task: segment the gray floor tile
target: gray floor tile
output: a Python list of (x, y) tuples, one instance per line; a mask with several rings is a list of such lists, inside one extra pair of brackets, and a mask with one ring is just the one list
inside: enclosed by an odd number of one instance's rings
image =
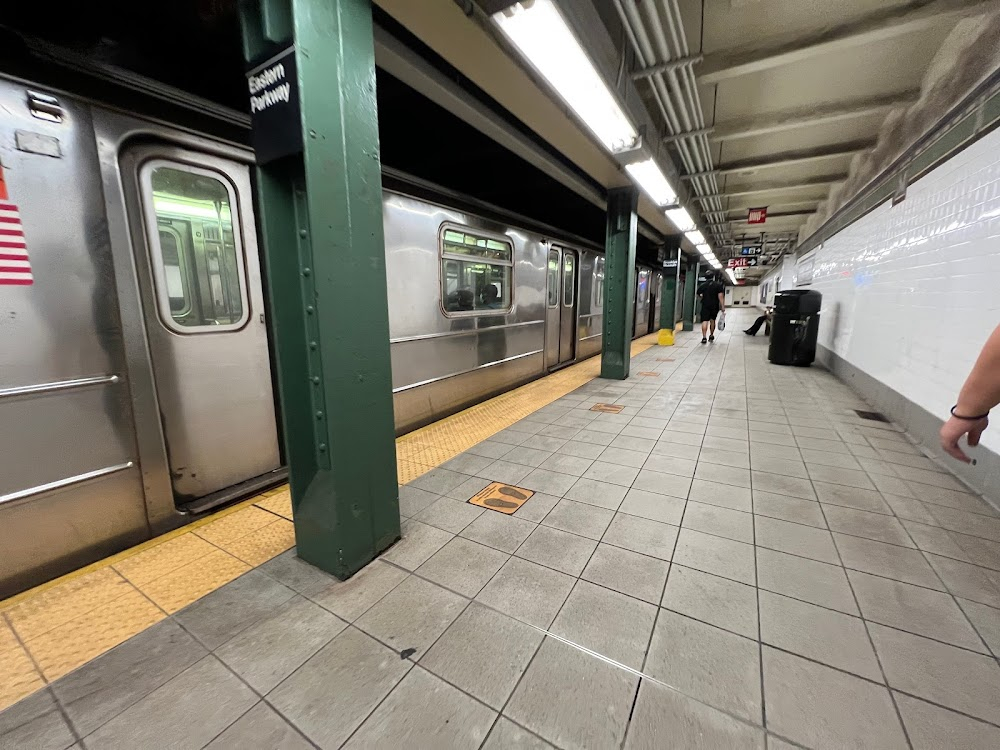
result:
[(582, 474), (583, 478), (622, 486), (626, 488), (630, 487), (640, 470), (631, 466), (608, 463), (600, 460), (595, 462)]
[(833, 542), (830, 532), (826, 530), (762, 516), (755, 516), (756, 542), (759, 546), (832, 564), (840, 564), (840, 560)]
[(555, 425), (549, 425), (537, 431), (537, 434), (550, 437), (560, 438), (564, 440), (571, 440), (580, 430), (580, 428)]
[(646, 653), (646, 649), (656, 616), (657, 606), (585, 581), (578, 581), (550, 628), (552, 632), (601, 655), (637, 670), (641, 669)]
[(494, 725), (486, 742), (481, 750), (556, 750), (553, 746), (501, 715)]
[(421, 489), (412, 485), (404, 485), (399, 488), (399, 501), (400, 513), (405, 517), (411, 517), (423, 510), (438, 499), (440, 494)]
[(691, 488), (692, 480), (686, 477), (643, 469), (639, 473), (632, 486), (634, 488), (680, 498), (686, 498)]
[(686, 502), (682, 499), (637, 489), (631, 489), (626, 495), (622, 503), (619, 507), (619, 512), (679, 526)]
[(671, 748), (683, 748), (764, 750), (764, 733), (760, 730), (738, 721), (730, 716), (648, 680), (642, 680), (624, 746), (625, 750), (661, 750), (668, 736)]
[(457, 534), (482, 514), (484, 510), (480, 507), (448, 497), (442, 497), (419, 513), (413, 518), (418, 521), (435, 527), (453, 534)]
[[(443, 468), (436, 468), (412, 481), (408, 485), (441, 495), (458, 486), (468, 479), (468, 475)], [(519, 435), (519, 439), (527, 436)]]
[(755, 514), (786, 521), (822, 528), (826, 528), (826, 522), (818, 502), (755, 490), (753, 490), (753, 508)]
[(535, 523), (539, 523), (555, 506), (561, 498), (543, 493), (535, 492), (513, 515), (515, 518)]
[(207, 656), (136, 703), (84, 738), (88, 750), (164, 747), (164, 737), (170, 737), (170, 748), (199, 750), (235, 721), (257, 702), (258, 697), (214, 656)]
[(753, 489), (810, 500), (817, 499), (810, 480), (753, 470), (752, 475), (752, 483)]
[(453, 534), (432, 526), (411, 519), (403, 522), (401, 529), (402, 538), (382, 555), (382, 559), (409, 570), (414, 570), (418, 567), (452, 538)]
[(518, 432), (522, 432), (528, 435), (532, 435), (542, 433), (542, 430), (547, 426), (542, 423), (522, 419), (522, 420), (511, 425), (507, 429)]
[(784, 447), (793, 448), (797, 447), (794, 437), (789, 435), (777, 434), (770, 432), (753, 429), (750, 432), (750, 438), (753, 444), (767, 444)]
[(710, 481), (745, 488), (750, 488), (750, 470), (706, 462), (704, 457), (705, 451), (703, 451), (702, 457), (697, 466), (694, 478), (705, 481)]
[(360, 727), (344, 748), (397, 748), (408, 747), (447, 748), (476, 750), (484, 742), (497, 714), (492, 710), (421, 668), (413, 668), (384, 701)]
[(649, 453), (655, 445), (657, 441), (653, 439), (630, 436), (619, 435), (608, 444), (612, 447), (641, 452)]
[(559, 496), (563, 496), (577, 480), (577, 477), (561, 473), (549, 471), (544, 469), (535, 469), (517, 484), (522, 487), (536, 491)]
[(536, 527), (534, 523), (493, 511), (489, 511), (480, 516), (461, 532), (461, 536), (486, 545), (507, 553), (513, 553)]
[(881, 672), (862, 619), (766, 591), (760, 591), (760, 622), (762, 642), (877, 682), (882, 682)]
[(654, 428), (629, 425), (621, 429), (620, 436), (625, 436), (636, 437), (655, 440), (659, 440), (662, 430)]
[(621, 513), (617, 513), (600, 541), (663, 560), (669, 561), (673, 552), (678, 533), (678, 527)]
[(475, 476), (468, 479), (460, 485), (453, 489), (448, 491), (445, 496), (465, 503), (492, 482), (479, 476)]
[(745, 452), (739, 451), (730, 451), (715, 449), (707, 450), (700, 454), (700, 460), (709, 463), (741, 469), (750, 469), (750, 458)]
[[(996, 516), (997, 512), (979, 497), (968, 492), (945, 489), (923, 485), (918, 487), (911, 485), (914, 492), (918, 492), (919, 496), (923, 501), (954, 508), (968, 512)], [(905, 479), (908, 475), (902, 470), (901, 474)]]
[(907, 482), (912, 490), (916, 493), (924, 491), (923, 486), (929, 486), (958, 491), (962, 491), (964, 489), (962, 484), (951, 475), (942, 473), (939, 471), (932, 471), (916, 468), (908, 467), (906, 474), (907, 476)]
[(688, 499), (696, 501), (747, 512), (752, 512), (752, 504), (751, 491), (745, 488), (695, 479), (692, 483)]
[(420, 660), (420, 665), (499, 711), (509, 697), (544, 636), (542, 632), (524, 623), (474, 603), (448, 628), (444, 634)]
[(565, 493), (566, 498), (615, 511), (620, 505), (628, 491), (628, 487), (588, 478), (580, 478)]
[(675, 564), (672, 568), (663, 596), (662, 606), (669, 609), (752, 639), (758, 639), (757, 591), (754, 587)]
[(542, 524), (596, 540), (601, 538), (615, 515), (614, 511), (566, 499), (562, 499), (544, 519)]
[(690, 460), (697, 460), (701, 450), (701, 446), (665, 441), (658, 441), (650, 454), (654, 456), (665, 456)]
[(845, 567), (905, 582), (940, 590), (944, 588), (934, 571), (919, 550), (908, 549), (866, 539), (835, 533), (834, 537)]
[(641, 467), (647, 470), (687, 477), (693, 477), (697, 464), (696, 460), (681, 458), (660, 454), (653, 452)]
[(301, 597), (296, 597), (283, 605), (270, 617), (256, 623), (228, 641), (216, 650), (216, 656), (235, 672), (255, 690), (263, 696), (299, 667), (345, 628), (347, 624), (318, 605)]
[(268, 701), (320, 748), (339, 748), (412, 667), (412, 663), (355, 628), (348, 628), (269, 694)]
[[(563, 439), (541, 435), (534, 435), (521, 443), (522, 447), (533, 448), (551, 452), (559, 450), (567, 441)], [(576, 425), (560, 425), (563, 426), (578, 426)]]
[(900, 522), (918, 548), (935, 554), (960, 560), (964, 562), (971, 562), (968, 555), (958, 541), (963, 535), (948, 531), (939, 527), (904, 519)]
[(292, 590), (258, 571), (251, 571), (174, 614), (174, 619), (211, 651), (258, 620), (274, 613), (280, 605), (289, 600), (294, 594)]
[(561, 748), (618, 748), (624, 736), (638, 680), (634, 675), (549, 637), (542, 646), (504, 712), (513, 720)]
[(898, 473), (892, 464), (887, 463), (880, 461), (873, 457), (868, 457), (858, 454), (859, 446), (849, 446), (855, 456), (859, 466), (870, 475), (877, 475), (889, 477), (898, 477)]
[(268, 748), (268, 750), (310, 750), (313, 746), (283, 718), (262, 700), (208, 745), (206, 750), (244, 750), (251, 747)]
[(627, 449), (608, 447), (601, 452), (597, 458), (602, 462), (624, 467), (640, 468), (647, 459), (648, 455), (644, 452), (625, 450)]
[(754, 559), (754, 546), (685, 528), (680, 531), (674, 555), (674, 562), (704, 572), (721, 576), (754, 586), (756, 581)]
[(895, 517), (833, 505), (824, 505), (824, 512), (828, 524), (831, 530), (842, 533), (906, 547), (915, 547), (902, 524)]
[(868, 620), (939, 640), (976, 651), (987, 652), (985, 647), (951, 596), (947, 594), (912, 585), (849, 570), (848, 574), (864, 617)]
[(537, 527), (516, 552), (517, 556), (576, 577), (580, 575), (597, 546), (597, 541), (543, 525)]
[(841, 748), (850, 747), (892, 750), (906, 750), (907, 742), (887, 689), (856, 677), (765, 646), (763, 659), (768, 728), (807, 747)]
[(661, 560), (603, 543), (598, 545), (581, 576), (583, 579), (639, 599), (655, 604), (659, 602), (667, 576), (669, 563)]
[(589, 429), (582, 429), (573, 440), (580, 442), (606, 447), (610, 445), (616, 437), (616, 435)]
[(462, 453), (441, 465), (444, 469), (472, 476), (479, 474), (484, 468), (493, 462), (491, 459), (473, 454)]
[(343, 619), (352, 622), (393, 589), (407, 577), (407, 573), (392, 565), (387, 564), (379, 560), (375, 560), (348, 580), (335, 582), (321, 592), (311, 597), (314, 601)]
[(914, 750), (938, 750), (942, 748), (966, 748), (970, 750), (984, 750), (1000, 747), (1000, 728), (986, 724), (903, 694), (896, 693), (895, 698)]
[(519, 484), (532, 470), (530, 466), (509, 461), (504, 458), (493, 463), (481, 472), (480, 476), (491, 481), (502, 482), (515, 485)]
[[(996, 571), (1000, 571), (1000, 543), (976, 537), (956, 533), (951, 536), (961, 547), (966, 554), (959, 559), (967, 559), (974, 564)], [(938, 554), (943, 554), (935, 550), (930, 550)], [(954, 557), (956, 555), (945, 555)]]
[(1000, 719), (1000, 667), (995, 659), (880, 625), (871, 623), (869, 629), (890, 686), (902, 691), (995, 723)]
[(841, 453), (837, 453), (824, 450), (815, 450), (807, 448), (801, 448), (800, 452), (807, 465), (810, 464), (817, 466), (825, 466), (857, 471), (861, 471), (862, 467), (853, 456)]
[(847, 469), (817, 464), (806, 463), (811, 479), (818, 481), (864, 489), (875, 490), (875, 486), (864, 471)]
[(838, 439), (828, 439), (809, 437), (797, 437), (796, 441), (799, 447), (802, 448), (849, 455), (850, 453), (845, 443)]
[(751, 544), (754, 542), (754, 522), (751, 514), (689, 500), (684, 513), (683, 522), (683, 527)]
[(65, 750), (73, 745), (75, 738), (56, 702), (47, 688), (30, 695), (8, 708), (0, 712), (0, 746), (6, 750)]
[(908, 487), (906, 482), (900, 478), (883, 474), (871, 474), (870, 477), (876, 489), (885, 494), (892, 494), (907, 497), (916, 497), (917, 495)]
[(959, 605), (965, 612), (973, 625), (995, 656), (1000, 657), (1000, 612), (994, 608), (964, 599), (958, 599)]
[[(535, 469), (551, 457), (555, 455), (552, 451), (528, 447), (523, 445), (516, 447), (503, 457), (502, 461), (506, 464), (512, 463)], [(484, 467), (478, 474), (493, 472), (490, 467)]]
[(464, 596), (472, 598), (483, 588), (509, 558), (509, 554), (464, 538), (456, 537), (435, 554), (416, 571), (421, 576)]
[(559, 453), (553, 453), (538, 466), (544, 469), (567, 474), (577, 477), (582, 476), (594, 462), (593, 460)]
[(466, 452), (494, 459), (495, 460), (501, 458), (509, 452), (514, 447), (505, 443), (487, 440), (468, 448)]
[(600, 456), (606, 449), (603, 445), (585, 442), (574, 439), (566, 443), (563, 447), (559, 449), (558, 453), (568, 455), (594, 460)]
[(294, 591), (305, 596), (309, 596), (326, 588), (338, 580), (335, 577), (304, 561), (297, 557), (297, 550), (292, 548), (260, 566), (257, 570), (280, 582)]
[(762, 548), (757, 548), (757, 568), (760, 588), (855, 615), (859, 614), (844, 568)]
[(808, 479), (809, 475), (804, 463), (796, 459), (780, 458), (766, 456), (764, 457), (753, 457), (751, 462), (754, 470), (779, 475)]
[(792, 460), (801, 462), (801, 454), (799, 450), (796, 446), (785, 446), (759, 442), (754, 442), (750, 449), (751, 462), (764, 458), (768, 458), (786, 460)]
[[(1000, 576), (984, 568), (928, 553), (927, 557), (934, 569), (949, 591), (955, 595), (995, 607), (1000, 607)], [(942, 588), (938, 585), (931, 588)]]
[(153, 626), (85, 665), (52, 683), (52, 689), (79, 735), (85, 736), (110, 719), (174, 677), (206, 655), (207, 650), (174, 621), (169, 618)]
[(646, 673), (692, 697), (758, 724), (762, 721), (759, 650), (756, 642), (667, 610), (661, 610), (655, 627), (645, 668)]
[(825, 504), (830, 504), (886, 514), (892, 514), (892, 511), (879, 492), (820, 482), (815, 482), (815, 488), (819, 501)]
[(482, 591), (476, 596), (476, 601), (537, 627), (548, 628), (574, 585), (574, 579), (567, 575), (513, 556)]
[(468, 600), (441, 587), (411, 575), (356, 621), (356, 626), (398, 652), (415, 648), (418, 659), (461, 613), (468, 604)]

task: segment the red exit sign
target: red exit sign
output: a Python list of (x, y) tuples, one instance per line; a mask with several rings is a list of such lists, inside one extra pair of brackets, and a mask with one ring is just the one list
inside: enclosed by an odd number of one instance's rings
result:
[(761, 207), (757, 208), (752, 208), (748, 209), (748, 224), (762, 224), (766, 222), (767, 214), (767, 207)]
[(742, 257), (740, 258), (732, 258), (728, 260), (727, 265), (730, 268), (739, 268), (748, 267), (750, 264), (750, 258)]

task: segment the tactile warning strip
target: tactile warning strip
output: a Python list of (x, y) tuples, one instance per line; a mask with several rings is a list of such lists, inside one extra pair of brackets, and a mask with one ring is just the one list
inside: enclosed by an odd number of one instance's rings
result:
[[(266, 492), (207, 517), (1, 602), (0, 616), (0, 710), (39, 689), (294, 545), (291, 498), (287, 485)], [(601, 361), (595, 357), (503, 394), (397, 439), (396, 444), (398, 482), (405, 484), (598, 376)], [(657, 343), (653, 334), (632, 343), (632, 357)]]

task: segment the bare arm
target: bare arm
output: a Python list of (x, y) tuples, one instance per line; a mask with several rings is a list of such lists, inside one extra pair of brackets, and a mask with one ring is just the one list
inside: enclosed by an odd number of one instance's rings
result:
[[(967, 443), (971, 446), (978, 446), (982, 432), (988, 427), (987, 413), (1000, 403), (1000, 326), (991, 335), (984, 346), (971, 372), (961, 390), (956, 404), (955, 413), (958, 417), (953, 416), (947, 421), (941, 431), (941, 441), (943, 449), (958, 460), (968, 463), (970, 459), (957, 444), (962, 435), (967, 435)], [(985, 415), (980, 419), (963, 419), (959, 417), (975, 417)]]
[(725, 299), (724, 288), (718, 295), (719, 302), (721, 310), (725, 310)]

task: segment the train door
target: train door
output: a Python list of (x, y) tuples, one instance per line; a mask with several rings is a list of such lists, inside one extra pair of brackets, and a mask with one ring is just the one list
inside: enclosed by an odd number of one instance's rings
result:
[(649, 330), (650, 284), (650, 270), (645, 268), (637, 270), (637, 281), (636, 300), (634, 322), (634, 336), (637, 337), (647, 334)]
[(122, 157), (123, 174), (133, 177), (137, 195), (132, 196), (133, 214), (130, 219), (156, 391), (175, 503), (186, 504), (272, 471), (280, 465), (271, 370), (248, 167), (234, 161), (166, 146), (143, 146), (128, 150)]
[(662, 282), (663, 278), (662, 273), (657, 272), (652, 274), (650, 288), (649, 322), (648, 327), (648, 332), (654, 332), (659, 330), (659, 324), (662, 300), (661, 298)]
[(576, 356), (577, 324), (578, 256), (576, 251), (555, 247), (549, 249), (547, 269), (545, 358), (547, 367), (551, 368), (573, 361)]

